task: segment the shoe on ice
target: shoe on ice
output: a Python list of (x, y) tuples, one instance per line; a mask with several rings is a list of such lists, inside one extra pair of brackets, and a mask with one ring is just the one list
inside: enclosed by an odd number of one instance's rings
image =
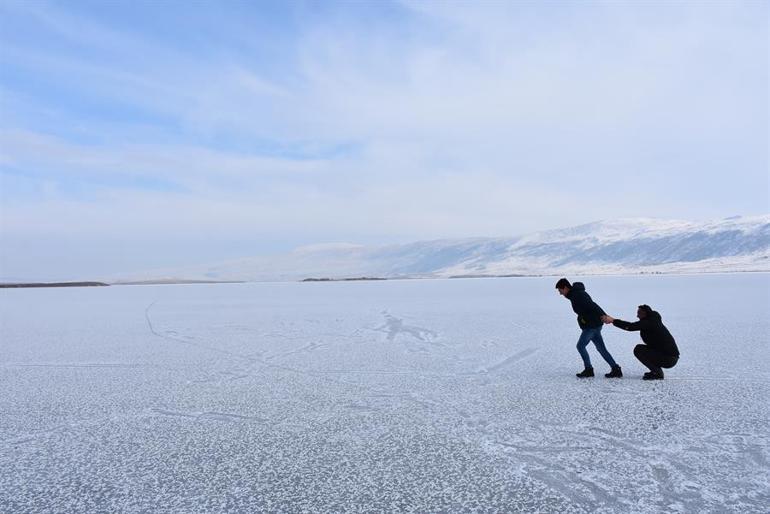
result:
[(643, 378), (643, 380), (660, 380), (664, 379), (664, 375), (662, 371), (658, 372), (654, 372), (650, 372), (644, 373)]
[(594, 377), (594, 372), (593, 368), (586, 368), (581, 372), (575, 375), (579, 378), (587, 378)]
[(612, 367), (610, 372), (604, 375), (607, 378), (620, 378), (624, 375), (622, 375), (622, 371), (620, 366), (616, 366)]

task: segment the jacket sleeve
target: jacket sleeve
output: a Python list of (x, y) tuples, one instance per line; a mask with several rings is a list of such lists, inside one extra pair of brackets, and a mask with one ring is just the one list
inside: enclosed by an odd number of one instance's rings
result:
[(635, 322), (629, 322), (618, 319), (613, 320), (613, 325), (624, 330), (629, 331), (639, 331), (645, 329), (649, 327), (649, 322), (646, 320), (642, 320)]
[(589, 317), (593, 315), (600, 317), (606, 314), (604, 311), (587, 293), (580, 294), (581, 305), (580, 303), (581, 308), (580, 313), (582, 316)]

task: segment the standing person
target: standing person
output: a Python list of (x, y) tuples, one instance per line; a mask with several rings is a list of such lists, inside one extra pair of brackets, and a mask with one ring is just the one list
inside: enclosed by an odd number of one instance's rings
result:
[(601, 307), (594, 302), (586, 291), (583, 283), (579, 282), (572, 284), (565, 278), (561, 278), (556, 284), (559, 293), (570, 301), (574, 312), (578, 315), (577, 320), (582, 331), (577, 344), (577, 349), (584, 363), (584, 371), (575, 375), (580, 378), (594, 377), (594, 371), (586, 347), (592, 341), (602, 357), (611, 367), (611, 371), (604, 376), (608, 378), (622, 378), (622, 371), (606, 348), (601, 333), (603, 325), (602, 318), (606, 314)]
[(650, 371), (643, 375), (643, 380), (664, 380), (663, 368), (672, 368), (677, 364), (680, 354), (674, 338), (663, 324), (661, 315), (645, 304), (638, 306), (637, 313), (638, 321), (633, 323), (614, 318), (605, 314), (602, 319), (606, 323), (611, 323), (615, 326), (627, 331), (640, 331), (641, 338), (644, 344), (638, 344), (634, 349), (634, 354)]

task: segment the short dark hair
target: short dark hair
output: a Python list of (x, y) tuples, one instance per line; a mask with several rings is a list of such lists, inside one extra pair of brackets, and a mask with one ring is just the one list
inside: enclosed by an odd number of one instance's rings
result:
[(555, 288), (556, 287), (557, 289), (561, 289), (565, 287), (570, 288), (571, 288), (571, 284), (566, 278), (562, 278), (557, 281)]
[(639, 305), (638, 308), (639, 309), (643, 311), (648, 315), (650, 315), (653, 311), (653, 310), (650, 306), (646, 304), (641, 304), (643, 305)]

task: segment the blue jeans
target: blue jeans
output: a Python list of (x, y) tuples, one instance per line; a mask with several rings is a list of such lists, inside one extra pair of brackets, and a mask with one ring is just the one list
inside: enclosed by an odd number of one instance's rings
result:
[(592, 367), (589, 355), (586, 349), (589, 342), (593, 341), (596, 348), (603, 358), (611, 367), (615, 367), (617, 365), (613, 358), (608, 351), (605, 346), (601, 333), (602, 326), (595, 328), (589, 328), (583, 329), (577, 344), (577, 349), (587, 369)]

